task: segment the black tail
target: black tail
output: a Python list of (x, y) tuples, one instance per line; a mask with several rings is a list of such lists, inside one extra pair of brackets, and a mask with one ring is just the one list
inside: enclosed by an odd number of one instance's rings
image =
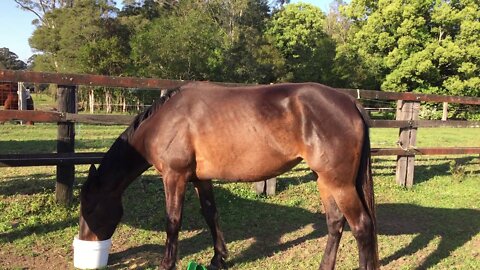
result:
[(364, 131), (364, 139), (360, 163), (357, 175), (356, 184), (357, 190), (370, 217), (372, 221), (374, 235), (373, 238), (375, 250), (374, 262), (375, 264), (375, 269), (379, 269), (378, 243), (377, 238), (377, 227), (375, 205), (373, 182), (372, 172), (371, 167), (371, 150), (369, 132), (369, 124), (370, 120), (368, 115), (363, 108), (359, 105), (357, 105), (359, 111), (363, 119), (365, 124)]

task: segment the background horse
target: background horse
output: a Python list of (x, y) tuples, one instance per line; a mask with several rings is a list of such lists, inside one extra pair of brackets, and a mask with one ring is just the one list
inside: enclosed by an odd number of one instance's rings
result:
[(211, 178), (246, 182), (263, 180), (282, 174), (304, 160), (317, 176), (318, 189), (325, 209), (328, 228), (327, 245), (320, 265), (320, 269), (334, 269), (336, 256), (345, 221), (349, 224), (358, 245), (360, 269), (378, 269), (378, 258), (373, 187), (371, 174), (370, 145), (366, 113), (353, 98), (323, 85), (310, 83), (228, 88), (209, 83), (191, 83), (169, 92), (136, 117), (133, 122), (119, 137), (105, 155), (97, 171), (92, 164), (87, 180), (82, 188), (79, 238), (83, 240), (105, 240), (111, 237), (123, 214), (121, 195), (131, 182), (152, 165), (162, 175), (166, 198), (166, 229), (167, 237), (164, 257), (160, 266), (164, 269), (175, 269), (178, 237), (181, 224), (183, 203), (187, 183), (192, 181), (200, 200), (201, 209), (213, 237), (214, 255), (211, 261), (211, 268), (226, 268), (227, 251), (223, 234), (219, 227), (218, 216), (213, 194)]

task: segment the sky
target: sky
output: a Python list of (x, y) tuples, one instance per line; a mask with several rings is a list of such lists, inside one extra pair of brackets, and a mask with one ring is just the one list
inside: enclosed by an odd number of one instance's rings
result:
[[(35, 29), (35, 26), (31, 23), (36, 18), (33, 13), (21, 10), (13, 0), (0, 0), (0, 48), (6, 47), (11, 51), (17, 54), (20, 60), (27, 62), (27, 60), (34, 52), (30, 47), (28, 41), (29, 38)], [(310, 3), (319, 7), (324, 11), (327, 12), (330, 4), (333, 0), (305, 0), (301, 1), (297, 0), (292, 0), (291, 3), (301, 2)]]

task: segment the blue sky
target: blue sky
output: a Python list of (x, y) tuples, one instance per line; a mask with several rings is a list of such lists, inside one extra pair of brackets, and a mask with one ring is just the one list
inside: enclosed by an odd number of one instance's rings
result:
[[(0, 48), (6, 47), (18, 55), (21, 60), (26, 61), (34, 53), (31, 49), (28, 43), (28, 40), (35, 28), (31, 21), (35, 19), (35, 17), (32, 13), (19, 9), (13, 0), (0, 0)], [(292, 0), (291, 3), (302, 2), (311, 3), (319, 7), (326, 12), (328, 11), (329, 5), (333, 0), (305, 0), (301, 1), (297, 0)]]

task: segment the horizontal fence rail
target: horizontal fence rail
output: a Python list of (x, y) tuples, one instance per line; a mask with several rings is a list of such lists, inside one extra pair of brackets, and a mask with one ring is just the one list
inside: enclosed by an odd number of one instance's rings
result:
[[(86, 164), (99, 164), (104, 155), (104, 152), (85, 152), (83, 153), (45, 153), (23, 154), (0, 154), (0, 167), (19, 167), (42, 166), (66, 165), (71, 164), (79, 165)], [(410, 149), (392, 148), (372, 148), (371, 151), (372, 156), (393, 156), (397, 155), (402, 156), (427, 155), (457, 155), (480, 154), (480, 147), (432, 147), (428, 148), (414, 148)]]
[[(147, 89), (154, 90), (175, 88), (196, 81), (184, 80), (171, 80), (151, 78), (126, 77), (112, 76), (81, 74), (66, 74), (42, 72), (21, 71), (7, 70), (0, 70), (0, 81), (15, 82), (24, 82), (46, 84), (53, 84), (71, 86), (76, 86), (80, 85), (87, 86), (115, 87), (122, 88)], [(235, 86), (248, 85), (246, 84), (236, 83), (216, 82), (218, 84), (229, 86)]]
[[(177, 87), (196, 81), (180, 80), (172, 80), (149, 78), (125, 77), (96, 75), (82, 74), (66, 74), (7, 70), (0, 70), (0, 81), (37, 83), (75, 86), (79, 85), (127, 88), (144, 89), (168, 89)], [(398, 100), (413, 101), (440, 102), (457, 103), (475, 105), (480, 105), (480, 98), (468, 97), (450, 96), (427, 94), (422, 94), (407, 92), (387, 92), (371, 90), (336, 88), (358, 99)], [(248, 84), (217, 82), (214, 83), (229, 86), (243, 86)]]
[(371, 151), (372, 156), (394, 156), (392, 155), (401, 156), (427, 155), (459, 155), (476, 154), (480, 154), (480, 147), (431, 147), (429, 148), (412, 148), (408, 149), (394, 148), (372, 148)]
[(474, 121), (452, 120), (443, 121), (439, 120), (369, 120), (369, 126), (375, 128), (408, 128), (431, 127), (447, 127), (468, 128), (480, 128), (480, 121)]
[(176, 80), (168, 80), (149, 78), (122, 77), (82, 74), (64, 74), (40, 72), (21, 71), (5, 70), (0, 70), (0, 81), (17, 82), (25, 82), (45, 84), (54, 84), (72, 86), (82, 85), (87, 86), (119, 87), (124, 88), (155, 89), (166, 89), (178, 87), (189, 82), (190, 81)]
[(0, 167), (15, 167), (44, 166), (62, 165), (66, 165), (95, 164), (99, 164), (105, 153), (97, 152), (90, 152), (88, 153), (47, 153), (25, 154), (0, 154)]
[[(5, 121), (21, 121), (48, 122), (52, 123), (61, 122), (71, 122), (89, 124), (100, 124), (123, 125), (129, 125), (135, 116), (131, 115), (89, 114), (59, 113), (61, 112), (31, 111), (0, 110), (0, 122)], [(369, 126), (373, 128), (408, 128), (431, 127), (447, 127), (470, 128), (480, 128), (480, 121), (446, 120), (448, 121), (432, 120), (369, 120)]]
[(371, 90), (353, 89), (337, 88), (337, 89), (345, 92), (354, 97), (358, 99), (366, 99), (389, 100), (395, 100), (414, 101), (435, 102), (439, 102), (458, 103), (470, 105), (480, 105), (480, 99), (475, 97), (451, 96), (445, 95), (423, 94), (408, 92), (387, 92)]

